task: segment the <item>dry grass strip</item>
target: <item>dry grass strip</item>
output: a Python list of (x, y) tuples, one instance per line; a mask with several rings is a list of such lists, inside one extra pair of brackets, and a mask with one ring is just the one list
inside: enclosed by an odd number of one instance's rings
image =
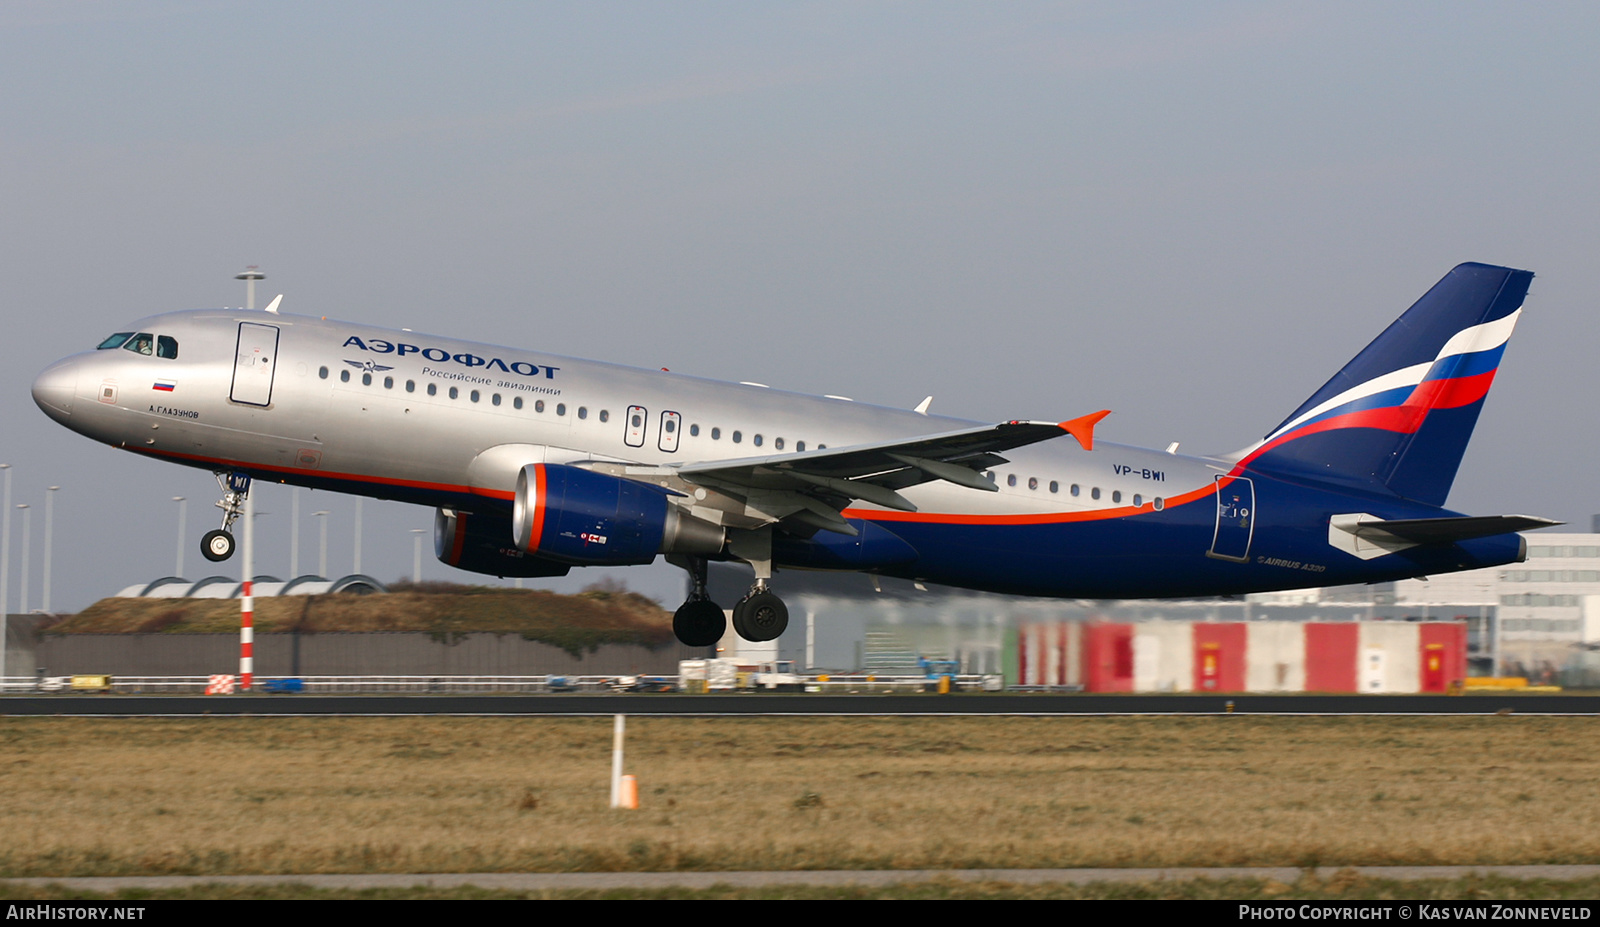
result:
[(606, 808), (610, 718), (144, 719), (0, 718), (0, 876), (158, 874), (1174, 866), (1597, 863), (1600, 855), (1600, 720), (1587, 718), (1215, 718), (630, 718), (627, 766), (640, 780), (641, 810), (617, 813)]

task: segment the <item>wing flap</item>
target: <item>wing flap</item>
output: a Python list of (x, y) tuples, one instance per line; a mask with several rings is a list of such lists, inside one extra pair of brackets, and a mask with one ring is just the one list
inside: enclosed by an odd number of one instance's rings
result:
[(855, 499), (902, 511), (916, 511), (916, 506), (900, 494), (898, 490), (939, 479), (980, 491), (997, 491), (982, 471), (1007, 461), (1001, 452), (1072, 433), (1087, 448), (1092, 447), (1092, 426), (1107, 413), (1101, 412), (1065, 423), (1015, 421), (905, 439), (768, 456), (691, 463), (669, 468), (677, 478), (749, 500), (778, 493), (792, 501), (782, 518), (796, 517), (810, 526), (850, 534), (849, 526), (836, 514)]

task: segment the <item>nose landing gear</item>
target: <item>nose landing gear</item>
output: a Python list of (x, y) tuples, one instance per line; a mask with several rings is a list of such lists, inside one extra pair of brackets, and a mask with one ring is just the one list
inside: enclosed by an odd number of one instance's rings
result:
[(219, 471), (215, 475), (223, 492), (223, 497), (216, 505), (224, 511), (222, 528), (209, 531), (202, 537), (201, 548), (203, 556), (209, 561), (220, 562), (229, 559), (235, 552), (236, 544), (231, 528), (243, 511), (243, 506), (251, 485), (251, 476), (242, 472), (225, 472)]

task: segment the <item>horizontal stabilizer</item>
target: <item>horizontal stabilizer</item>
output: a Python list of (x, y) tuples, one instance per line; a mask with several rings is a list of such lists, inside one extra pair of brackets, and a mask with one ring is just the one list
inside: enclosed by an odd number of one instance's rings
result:
[(1329, 522), (1329, 545), (1365, 560), (1420, 546), (1434, 546), (1560, 525), (1559, 521), (1526, 515), (1462, 516), (1418, 519), (1384, 520), (1366, 513), (1334, 514)]
[(1493, 516), (1432, 518), (1426, 519), (1389, 520), (1374, 526), (1385, 532), (1421, 545), (1446, 544), (1473, 539), (1561, 525), (1562, 522), (1539, 517), (1520, 515), (1498, 515)]

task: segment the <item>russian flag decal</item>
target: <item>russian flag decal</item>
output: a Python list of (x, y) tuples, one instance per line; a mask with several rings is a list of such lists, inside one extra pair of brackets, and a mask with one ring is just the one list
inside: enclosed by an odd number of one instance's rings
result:
[(153, 390), (172, 392), (175, 388), (176, 382), (171, 380), (157, 380), (153, 385)]

